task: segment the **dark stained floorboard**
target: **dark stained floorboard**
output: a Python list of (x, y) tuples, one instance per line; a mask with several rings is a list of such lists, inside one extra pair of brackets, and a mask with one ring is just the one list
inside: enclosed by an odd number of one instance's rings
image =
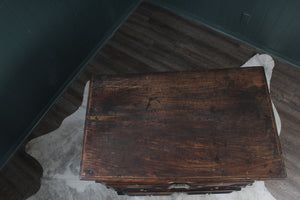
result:
[[(29, 139), (40, 136), (54, 130), (59, 127), (65, 117), (73, 113), (81, 105), (84, 86), (92, 74), (137, 73), (144, 72), (161, 71), (196, 70), (211, 68), (223, 68), (238, 67), (259, 51), (238, 41), (216, 32), (202, 25), (149, 3), (142, 3), (139, 8), (135, 11), (107, 43), (57, 102), (34, 130)], [(271, 96), (277, 108), (282, 121), (281, 141), (283, 153), (289, 179), (282, 181), (267, 181), (266, 184), (271, 193), (278, 199), (298, 200), (300, 195), (300, 144), (300, 70), (275, 59), (275, 67), (271, 83)], [(21, 148), (0, 173), (0, 199), (23, 199), (38, 191), (42, 172), (41, 166)]]

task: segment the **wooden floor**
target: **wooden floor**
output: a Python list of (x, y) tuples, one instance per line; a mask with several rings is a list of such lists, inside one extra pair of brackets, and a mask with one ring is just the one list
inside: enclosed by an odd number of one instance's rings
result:
[[(139, 7), (122, 26), (67, 90), (33, 132), (30, 139), (40, 136), (58, 128), (63, 119), (75, 111), (81, 104), (84, 86), (92, 74), (137, 73), (141, 72), (162, 71), (195, 70), (203, 68), (225, 68), (238, 67), (259, 51), (244, 44), (214, 31), (204, 26), (189, 20), (149, 3), (142, 3)], [(300, 196), (300, 110), (300, 70), (275, 59), (275, 67), (271, 84), (271, 95), (280, 115), (282, 122), (281, 142), (288, 175), (288, 179), (283, 181), (267, 181), (266, 184), (271, 193), (278, 199), (298, 200)], [(36, 192), (39, 188), (42, 169), (39, 163), (26, 154), (22, 147), (0, 173), (0, 199), (24, 199)]]

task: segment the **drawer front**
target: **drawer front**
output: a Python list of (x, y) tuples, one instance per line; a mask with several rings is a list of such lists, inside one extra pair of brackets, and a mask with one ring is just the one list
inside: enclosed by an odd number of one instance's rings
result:
[(228, 193), (233, 191), (237, 191), (241, 190), (241, 188), (253, 183), (252, 181), (245, 181), (243, 182), (209, 182), (204, 184), (195, 182), (197, 183), (192, 182), (184, 183), (170, 183), (148, 184), (124, 184), (126, 183), (120, 184), (106, 184), (107, 186), (112, 188), (116, 190), (118, 194), (135, 195), (164, 195), (170, 194), (176, 192), (183, 192), (191, 194), (212, 193)]

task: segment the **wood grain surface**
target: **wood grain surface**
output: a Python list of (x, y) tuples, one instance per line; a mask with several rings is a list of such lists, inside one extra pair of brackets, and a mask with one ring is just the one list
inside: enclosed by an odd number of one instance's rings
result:
[(197, 72), (182, 72), (139, 74), (130, 74), (107, 76), (94, 76), (91, 82), (85, 129), (85, 135), (82, 160), (81, 178), (100, 181), (111, 180), (121, 181), (125, 180), (134, 181), (150, 180), (177, 181), (204, 181), (218, 179), (227, 180), (255, 180), (279, 178), (285, 178), (286, 174), (281, 154), (279, 141), (276, 130), (263, 68), (258, 67), (234, 69), (208, 70)]

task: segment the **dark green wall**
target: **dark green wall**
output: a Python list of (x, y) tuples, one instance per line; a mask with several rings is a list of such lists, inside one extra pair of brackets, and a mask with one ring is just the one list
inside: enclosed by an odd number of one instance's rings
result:
[(87, 1), (75, 0), (10, 0), (8, 1), (0, 0), (0, 80), (1, 108), (0, 119), (1, 123), (0, 142), (0, 169), (8, 159), (29, 134), (32, 129), (51, 106), (70, 82), (79, 72), (88, 61), (112, 34), (113, 32), (139, 4), (141, 0), (91, 0)]
[[(258, 48), (272, 55), (282, 59), (300, 68), (300, 1), (296, 0), (151, 0), (149, 1), (158, 4), (177, 13), (207, 25), (217, 30), (227, 34)], [(242, 17), (243, 13), (250, 15), (250, 18)]]

